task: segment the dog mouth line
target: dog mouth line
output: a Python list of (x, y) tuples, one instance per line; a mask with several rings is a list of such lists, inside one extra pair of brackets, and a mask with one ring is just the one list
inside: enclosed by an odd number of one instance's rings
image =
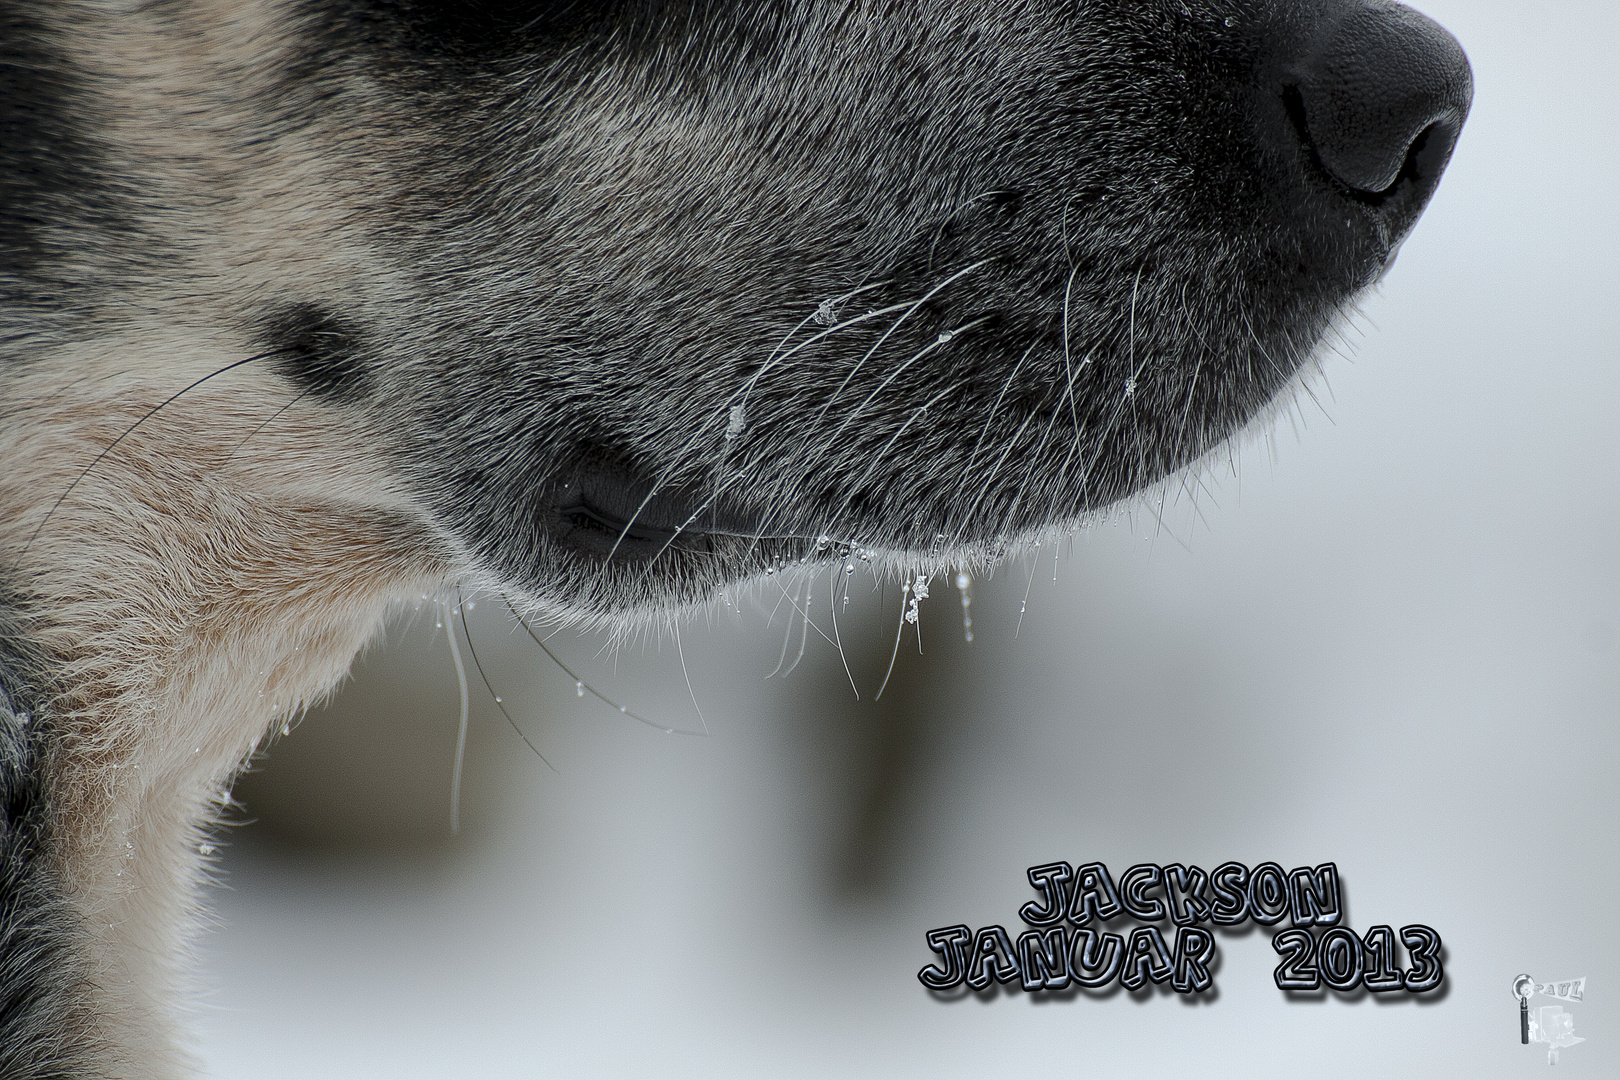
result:
[(889, 555), (910, 553), (913, 561), (934, 562), (938, 549), (874, 544), (843, 537), (770, 526), (769, 519), (724, 510), (713, 511), (686, 492), (656, 493), (631, 503), (628, 510), (609, 510), (575, 491), (551, 507), (553, 537), (576, 553), (601, 563), (648, 567), (663, 560), (718, 560), (730, 566), (729, 575), (774, 574), (791, 568), (826, 564), (843, 565), (852, 572), (855, 560), (870, 564)]
[(764, 558), (815, 542), (791, 528), (774, 528), (766, 516), (743, 508), (719, 491), (700, 492), (676, 485), (665, 487), (609, 468), (587, 465), (555, 488), (546, 508), (549, 530), (558, 540), (582, 554), (608, 562), (642, 562), (678, 552), (701, 556), (737, 554), (741, 548), (753, 545)]
[(794, 541), (808, 538), (787, 534), (769, 534), (761, 527), (751, 527), (743, 521), (722, 520), (704, 509), (695, 509), (683, 514), (682, 510), (693, 504), (680, 500), (655, 497), (642, 512), (627, 517), (601, 508), (586, 500), (555, 507), (557, 515), (566, 526), (613, 538), (615, 542), (635, 546), (652, 544), (698, 550), (710, 550), (704, 542), (709, 537), (723, 537), (754, 541)]

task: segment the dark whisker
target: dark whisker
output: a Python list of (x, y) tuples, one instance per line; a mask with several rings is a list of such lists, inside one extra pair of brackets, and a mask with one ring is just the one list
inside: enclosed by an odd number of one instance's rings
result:
[(495, 704), (512, 729), (528, 747), (552, 772), (557, 773), (556, 768), (534, 744), (518, 725), (505, 708), (501, 698), (495, 691), (481, 663), (465, 616), (466, 608), (459, 585), (457, 591), (458, 608), (462, 613), (462, 627), (474, 665)]
[(250, 363), (276, 355), (276, 349), (233, 362), (193, 382), (158, 404), (140, 417), (105, 448), (81, 471), (56, 500), (25, 543), (12, 570), (19, 570), (29, 549), (59, 508), (78, 486), (119, 444), (158, 412), (185, 394), (215, 377)]
[(268, 418), (257, 426), (244, 438), (214, 467), (215, 471), (224, 468), (245, 445), (286, 412), (314, 391), (313, 387), (302, 391), (284, 405), (279, 408)]
[(588, 692), (601, 701), (634, 720), (667, 734), (680, 734), (694, 736), (701, 736), (706, 733), (660, 725), (612, 701), (583, 680), (552, 651), (517, 610), (509, 598), (503, 593), (502, 598), (509, 610), (534, 642), (556, 665), (575, 681), (576, 688)]

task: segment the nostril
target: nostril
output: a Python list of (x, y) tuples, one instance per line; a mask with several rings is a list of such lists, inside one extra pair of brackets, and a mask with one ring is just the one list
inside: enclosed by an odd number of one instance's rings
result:
[(1431, 185), (1437, 182), (1447, 163), (1461, 130), (1461, 122), (1447, 118), (1435, 122), (1418, 134), (1410, 146), (1400, 174), (1401, 178), (1410, 177), (1421, 185)]
[(1360, 0), (1337, 8), (1337, 17), (1324, 19), (1291, 69), (1293, 85), (1285, 91), (1285, 101), (1328, 174), (1360, 194), (1384, 194), (1406, 175), (1433, 184), (1444, 167), (1471, 103), (1472, 81), (1468, 60), (1457, 40), (1436, 23), (1416, 11), (1386, 0)]

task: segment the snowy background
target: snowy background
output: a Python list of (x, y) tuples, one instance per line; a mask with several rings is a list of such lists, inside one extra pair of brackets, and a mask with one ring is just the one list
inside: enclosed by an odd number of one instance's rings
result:
[[(1511, 1077), (1547, 1069), (1543, 1049), (1518, 1045), (1513, 975), (1590, 979), (1560, 1069), (1620, 1076), (1620, 945), (1610, 928), (1620, 886), (1620, 160), (1620, 9), (1609, 0), (1531, 4), (1434, 0), (1423, 6), (1465, 42), (1476, 70), (1475, 108), (1442, 188), (1316, 396), (1210, 473), (1196, 502), (1178, 491), (973, 584), (975, 641), (964, 642), (956, 590), (939, 580), (923, 609), (923, 655), (909, 637), (883, 702), (869, 701), (887, 663), (900, 603), (895, 584), (839, 613), (861, 700), (856, 702), (836, 653), (814, 638), (794, 673), (769, 679), (786, 638), (785, 606), (763, 589), (682, 628), (685, 659), (710, 737), (667, 736), (585, 696), (488, 602), (467, 616), (494, 690), (556, 770), (539, 761), (503, 721), (475, 674), (461, 836), (447, 833), (457, 699), (452, 661), (431, 607), (399, 626), (328, 713), (311, 716), (239, 790), (256, 822), (233, 834), (204, 965), (214, 989), (200, 1007), (203, 1062), (218, 1080), (404, 1078), (1121, 1075)], [(1427, 922), (1445, 938), (1446, 992), (1433, 1000), (1287, 999), (1273, 986), (1270, 932), (1218, 935), (1217, 993), (1188, 1001), (1166, 992), (1048, 999), (1016, 992), (936, 1001), (917, 983), (930, 927), (1000, 923), (1016, 933), (1028, 865), (1069, 862), (1338, 863), (1351, 927)], [(662, 725), (698, 726), (672, 640), (594, 660), (599, 643), (563, 633), (549, 643), (596, 688)]]

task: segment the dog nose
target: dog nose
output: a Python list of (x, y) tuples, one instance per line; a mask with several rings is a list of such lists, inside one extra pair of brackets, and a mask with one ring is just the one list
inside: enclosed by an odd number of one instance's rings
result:
[(1438, 182), (1471, 105), (1472, 77), (1468, 60), (1456, 38), (1423, 14), (1389, 0), (1336, 0), (1320, 5), (1319, 18), (1303, 37), (1290, 72), (1301, 116), (1295, 116), (1304, 137), (1315, 150), (1327, 174), (1363, 196), (1390, 193), (1402, 179), (1411, 178), (1424, 201)]

